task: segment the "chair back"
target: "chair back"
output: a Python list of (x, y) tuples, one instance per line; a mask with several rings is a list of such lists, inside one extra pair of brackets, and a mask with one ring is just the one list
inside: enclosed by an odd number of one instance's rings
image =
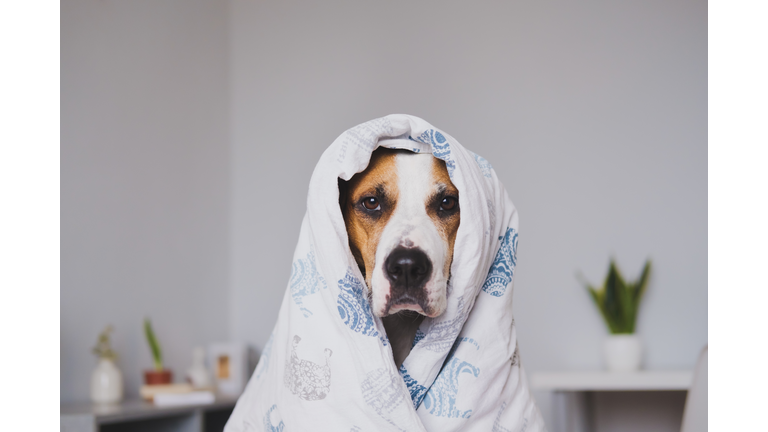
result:
[(687, 395), (683, 416), (681, 432), (707, 432), (708, 428), (708, 346), (705, 346), (700, 355), (695, 368), (693, 377), (693, 381)]

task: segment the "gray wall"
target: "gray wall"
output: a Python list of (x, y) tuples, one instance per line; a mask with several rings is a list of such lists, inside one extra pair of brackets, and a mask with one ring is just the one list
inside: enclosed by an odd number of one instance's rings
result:
[[(414, 114), (449, 132), (467, 147), (485, 156), (495, 167), (522, 215), (515, 307), (523, 361), (529, 371), (601, 368), (601, 343), (607, 331), (574, 274), (579, 270), (592, 282), (601, 282), (612, 255), (629, 278), (637, 276), (646, 257), (654, 259), (653, 278), (639, 317), (638, 331), (647, 346), (647, 368), (691, 368), (707, 339), (707, 9), (706, 1), (466, 2), (309, 3), (233, 1), (231, 12), (231, 95), (233, 174), (231, 326), (234, 337), (262, 346), (271, 331), (289, 275), (291, 258), (304, 211), (308, 180), (321, 152), (344, 130), (366, 120), (396, 112)], [(549, 408), (546, 395), (538, 395), (546, 416)]]
[[(369, 119), (396, 112), (415, 114), (452, 134), (467, 147), (485, 156), (497, 169), (522, 217), (515, 306), (523, 359), (528, 371), (601, 368), (600, 346), (606, 332), (590, 300), (574, 276), (578, 270), (595, 283), (602, 279), (612, 254), (630, 278), (636, 275), (646, 257), (654, 259), (654, 276), (640, 314), (638, 330), (647, 345), (646, 365), (651, 368), (691, 367), (707, 338), (707, 5), (705, 1), (557, 2), (388, 2), (384, 4), (348, 2), (166, 1), (65, 0), (62, 4), (62, 142), (61, 400), (87, 399), (87, 378), (96, 360), (88, 352), (103, 324), (116, 325), (115, 343), (131, 394), (140, 382), (139, 371), (151, 364), (140, 327), (142, 316), (152, 315), (170, 365), (180, 374), (188, 365), (191, 346), (219, 339), (241, 340), (262, 347), (272, 329), (287, 282), (312, 170), (323, 150), (344, 130)], [(545, 414), (548, 409), (546, 395), (538, 395)]]
[(193, 346), (228, 339), (229, 249), (230, 172), (228, 126), (227, 2), (175, 0), (165, 1), (64, 0), (61, 6), (61, 319), (60, 395), (62, 402), (88, 399), (90, 374), (97, 361), (90, 351), (105, 324), (115, 325), (114, 343), (129, 395), (136, 398), (142, 370), (153, 365), (141, 328), (143, 316), (151, 316), (168, 364), (180, 378), (190, 363)]

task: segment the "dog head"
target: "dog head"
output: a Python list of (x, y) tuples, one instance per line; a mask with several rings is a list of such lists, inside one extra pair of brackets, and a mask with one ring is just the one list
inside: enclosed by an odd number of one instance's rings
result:
[(453, 248), (460, 221), (459, 194), (449, 177), (445, 163), (429, 154), (418, 154), (407, 151), (380, 148), (373, 152), (368, 167), (347, 181), (339, 180), (340, 204), (348, 235), (350, 248), (365, 278), (374, 314), (382, 317), (405, 310), (411, 310), (429, 317), (436, 317), (442, 314), (447, 306), (446, 291), (453, 255)]

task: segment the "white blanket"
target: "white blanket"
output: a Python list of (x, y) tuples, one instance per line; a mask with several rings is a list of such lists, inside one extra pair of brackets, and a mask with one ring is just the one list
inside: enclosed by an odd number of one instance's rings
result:
[[(371, 431), (390, 430), (415, 431), (544, 431), (543, 420), (531, 397), (519, 357), (512, 308), (512, 290), (518, 233), (518, 214), (488, 161), (464, 148), (455, 139), (415, 116), (392, 115), (363, 123), (341, 134), (322, 155), (310, 181), (307, 207), (293, 261), (291, 276), (273, 333), (265, 347), (260, 362), (227, 425), (225, 431)], [(367, 167), (371, 153), (379, 146), (432, 154), (446, 163), (452, 181), (459, 191), (461, 221), (456, 240), (448, 290), (448, 307), (444, 314), (434, 319), (426, 318), (418, 331), (413, 349), (399, 370), (395, 367), (391, 348), (380, 319), (373, 315), (364, 291), (368, 289), (348, 246), (348, 238), (339, 205), (338, 178), (347, 180)]]

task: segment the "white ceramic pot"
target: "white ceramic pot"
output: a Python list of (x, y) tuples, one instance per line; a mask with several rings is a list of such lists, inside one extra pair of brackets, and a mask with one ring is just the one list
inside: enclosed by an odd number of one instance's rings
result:
[(608, 336), (604, 343), (604, 354), (606, 366), (609, 371), (618, 372), (628, 372), (640, 370), (642, 356), (642, 343), (638, 336), (634, 334), (617, 334)]
[(187, 371), (187, 377), (194, 388), (202, 389), (211, 387), (211, 377), (209, 372), (205, 366), (205, 360), (206, 354), (204, 348), (200, 347), (196, 347), (193, 352), (193, 364)]
[(122, 374), (111, 359), (102, 358), (93, 372), (91, 379), (91, 398), (94, 403), (114, 403), (122, 400), (123, 392), (123, 385)]

